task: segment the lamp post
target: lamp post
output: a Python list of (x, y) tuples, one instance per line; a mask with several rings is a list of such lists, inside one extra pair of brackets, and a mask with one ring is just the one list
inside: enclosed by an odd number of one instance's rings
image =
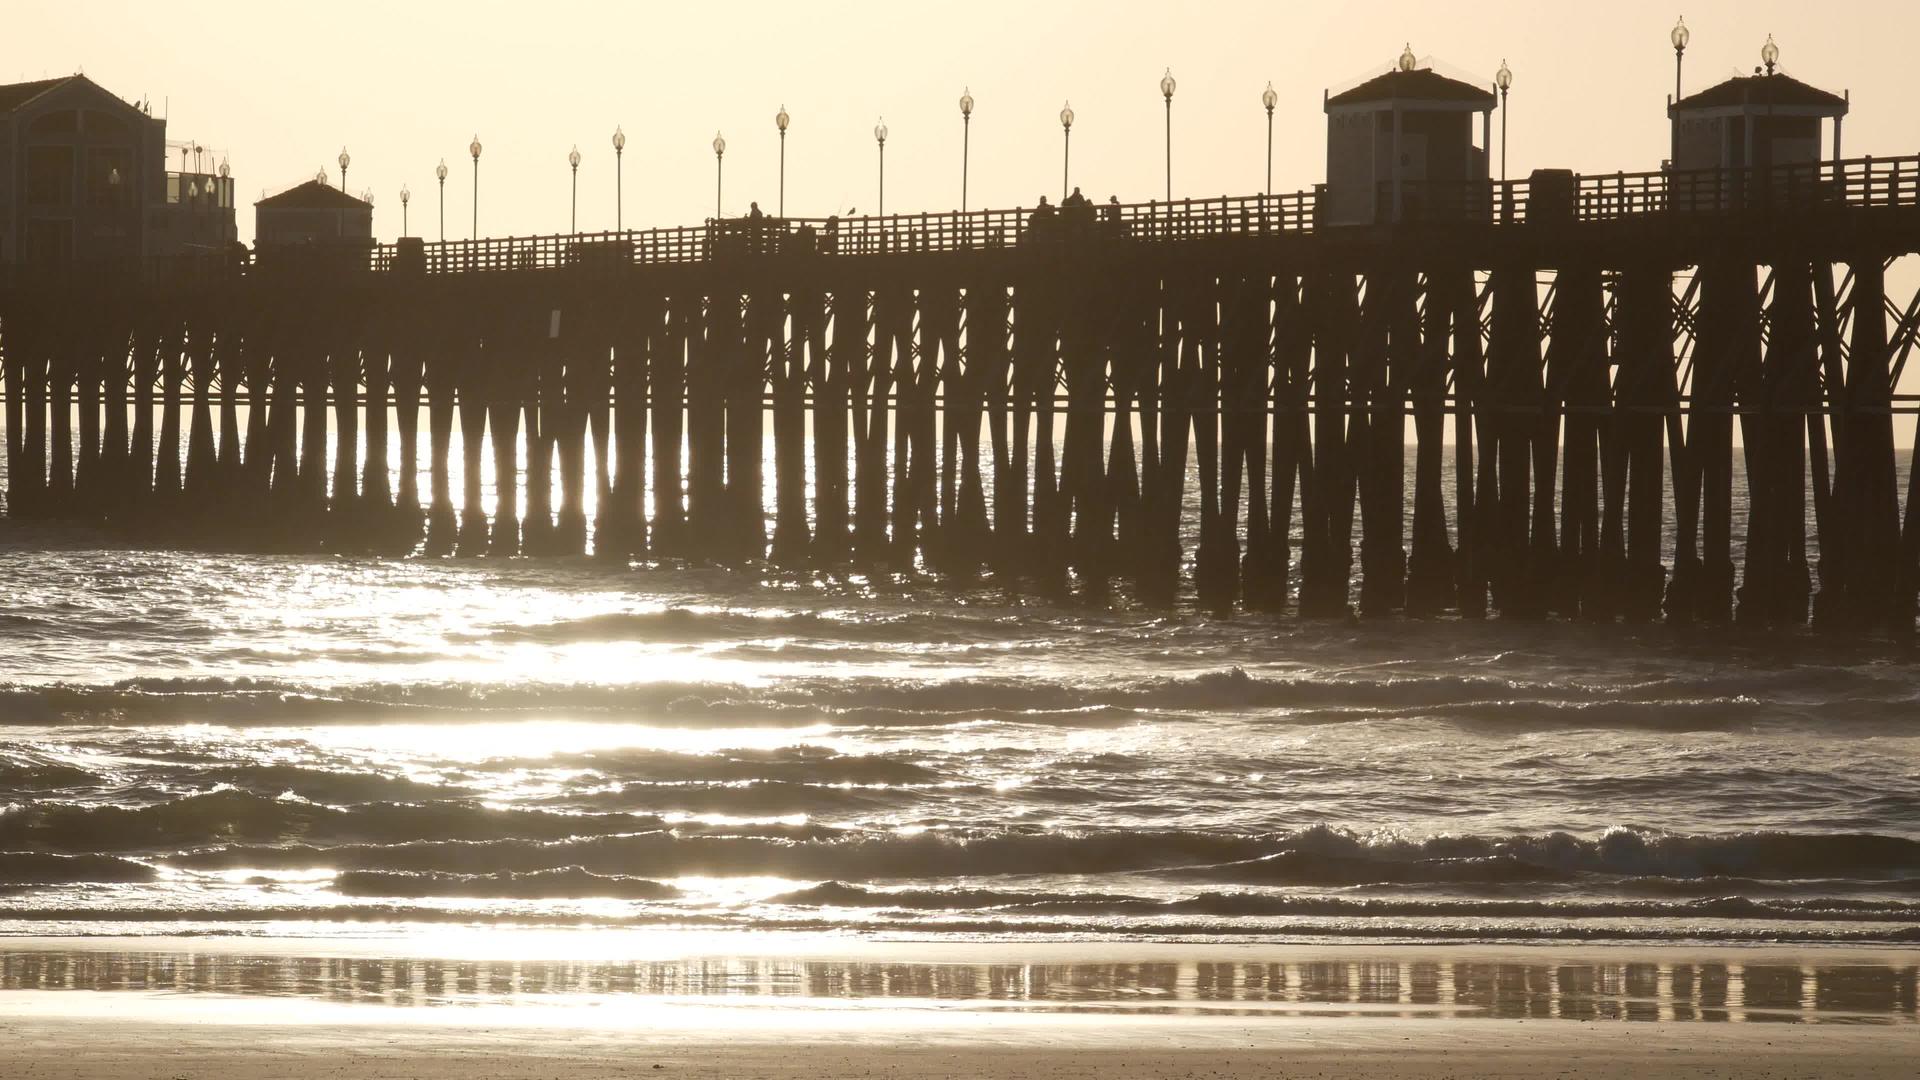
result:
[(1507, 180), (1508, 109), (1507, 104), (1508, 93), (1513, 80), (1513, 74), (1503, 58), (1502, 64), (1495, 77), (1495, 83), (1500, 93), (1502, 126), (1501, 179), (1504, 184)]
[(715, 221), (719, 220), (721, 216), (723, 181), (723, 157), (726, 146), (726, 142), (720, 133), (716, 132), (712, 145), (716, 158), (716, 206)]
[(445, 235), (444, 191), (449, 169), (443, 157), (436, 168), (435, 172), (439, 188), (439, 242), (445, 243)]
[(778, 207), (778, 216), (784, 219), (784, 185), (785, 137), (790, 121), (790, 117), (783, 104), (775, 117), (780, 140), (779, 192)]
[(408, 208), (411, 196), (409, 188), (403, 183), (399, 195), (403, 210), (403, 236), (407, 236), (409, 231), (408, 218)]
[(626, 138), (621, 128), (618, 124), (611, 141), (616, 152), (616, 231), (623, 231), (623, 154)]
[(578, 234), (577, 221), (577, 175), (581, 157), (580, 151), (575, 144), (568, 155), (568, 160), (572, 174), (571, 195), (570, 233)]
[(884, 148), (889, 131), (882, 117), (877, 123), (874, 129), (874, 135), (876, 139), (878, 148), (878, 216), (884, 218)]
[(970, 88), (963, 88), (963, 93), (959, 100), (959, 105), (963, 120), (963, 160), (961, 212), (965, 212), (967, 208), (969, 155), (970, 147), (970, 118), (974, 104), (974, 100), (970, 93)]
[(1070, 170), (1070, 134), (1075, 115), (1068, 101), (1058, 115), (1063, 128), (1063, 181), (1062, 196), (1063, 202), (1068, 195)]
[(348, 167), (350, 163), (350, 156), (344, 145), (337, 159), (341, 174), (341, 188), (342, 192), (346, 192), (346, 179)]
[(472, 237), (477, 241), (477, 175), (478, 163), (482, 150), (482, 145), (476, 134), (470, 143), (469, 148), (473, 164), (473, 222)]
[(1674, 99), (1677, 104), (1682, 95), (1682, 68), (1684, 52), (1690, 40), (1690, 31), (1681, 17), (1670, 32), (1670, 41), (1676, 53), (1676, 83)]
[(1277, 101), (1277, 95), (1270, 81), (1264, 91), (1261, 99), (1266, 112), (1267, 128), (1266, 177), (1265, 192), (1270, 198), (1272, 191), (1273, 121), (1274, 112)]
[(1766, 42), (1761, 51), (1761, 56), (1767, 76), (1773, 76), (1778, 63), (1780, 51), (1771, 34), (1769, 34)]
[(1166, 152), (1165, 156), (1166, 176), (1166, 199), (1171, 204), (1171, 102), (1177, 84), (1168, 67), (1159, 83), (1165, 104), (1166, 120)]
[(231, 203), (231, 198), (226, 190), (229, 186), (231, 172), (229, 164), (224, 156), (218, 168), (218, 175), (220, 179), (221, 198), (218, 204), (224, 206)]

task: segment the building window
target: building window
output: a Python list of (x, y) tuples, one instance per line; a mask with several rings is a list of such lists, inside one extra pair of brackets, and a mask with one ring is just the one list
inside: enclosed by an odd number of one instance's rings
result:
[(27, 199), (30, 205), (63, 207), (72, 205), (74, 198), (74, 154), (72, 146), (32, 146), (27, 149)]
[(86, 184), (88, 204), (95, 207), (124, 207), (132, 203), (135, 184), (131, 168), (131, 155), (128, 149), (121, 147), (99, 147), (88, 150)]
[(27, 253), (28, 261), (40, 263), (56, 263), (70, 261), (73, 254), (73, 223), (69, 220), (38, 219), (27, 221)]
[(85, 119), (87, 134), (96, 137), (112, 135), (124, 135), (128, 133), (128, 126), (124, 119), (111, 113), (98, 110), (88, 110)]
[(72, 110), (60, 110), (42, 115), (31, 122), (30, 129), (33, 135), (58, 135), (75, 134), (78, 130), (78, 114)]

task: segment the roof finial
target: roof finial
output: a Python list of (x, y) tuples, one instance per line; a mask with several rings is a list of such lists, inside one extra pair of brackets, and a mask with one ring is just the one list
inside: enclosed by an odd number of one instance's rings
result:
[(1410, 72), (1416, 69), (1417, 59), (1408, 42), (1398, 60), (1398, 70), (1404, 72)]

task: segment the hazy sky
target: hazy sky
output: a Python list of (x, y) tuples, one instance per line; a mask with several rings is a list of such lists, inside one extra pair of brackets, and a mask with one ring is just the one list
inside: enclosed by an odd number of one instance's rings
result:
[(1164, 113), (1157, 80), (1169, 65), (1179, 82), (1173, 108), (1175, 195), (1254, 193), (1262, 186), (1266, 123), (1258, 96), (1270, 79), (1281, 98), (1274, 117), (1274, 188), (1301, 189), (1324, 178), (1323, 91), (1387, 69), (1407, 41), (1419, 55), (1489, 79), (1504, 57), (1513, 70), (1510, 173), (1555, 166), (1590, 172), (1655, 169), (1667, 150), (1664, 104), (1674, 81), (1668, 30), (1682, 11), (1694, 33), (1686, 64), (1689, 92), (1753, 66), (1768, 32), (1777, 36), (1785, 70), (1824, 88), (1853, 91), (1846, 152), (1894, 155), (1920, 151), (1920, 109), (1912, 83), (1920, 4), (1747, 2), (1586, 4), (1377, 0), (1366, 4), (1001, 2), (907, 3), (465, 3), (171, 4), (62, 0), (6, 0), (0, 80), (84, 72), (113, 91), (170, 111), (169, 134), (228, 151), (239, 187), (242, 239), (252, 238), (251, 201), (328, 169), (344, 144), (352, 154), (348, 188), (375, 192), (377, 234), (399, 234), (401, 184), (413, 188), (412, 232), (434, 236), (434, 164), (447, 158), (447, 236), (469, 234), (473, 175), (466, 143), (481, 136), (480, 231), (492, 235), (564, 232), (568, 221), (568, 149), (580, 145), (580, 227), (613, 227), (615, 124), (626, 129), (626, 224), (694, 224), (713, 211), (715, 129), (727, 135), (725, 211), (776, 203), (779, 144), (772, 116), (785, 103), (793, 118), (787, 145), (787, 211), (797, 217), (875, 208), (875, 118), (887, 120), (887, 209), (944, 210), (959, 205), (962, 87), (974, 92), (970, 205), (1026, 205), (1059, 191), (1062, 101), (1074, 104), (1072, 179), (1097, 199), (1145, 200), (1162, 192)]

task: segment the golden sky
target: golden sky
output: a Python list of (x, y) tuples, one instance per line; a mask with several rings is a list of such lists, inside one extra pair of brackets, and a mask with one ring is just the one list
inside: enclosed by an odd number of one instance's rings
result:
[(1504, 57), (1513, 69), (1510, 173), (1555, 166), (1590, 172), (1656, 169), (1668, 146), (1663, 104), (1674, 83), (1668, 30), (1682, 11), (1693, 31), (1685, 78), (1689, 92), (1753, 67), (1770, 31), (1790, 74), (1853, 97), (1845, 151), (1892, 156), (1920, 151), (1920, 116), (1910, 60), (1920, 35), (1920, 5), (1897, 2), (1528, 3), (1379, 0), (1366, 4), (1000, 2), (632, 3), (350, 2), (233, 4), (6, 0), (0, 79), (37, 78), (80, 70), (126, 98), (147, 96), (170, 116), (169, 134), (228, 151), (239, 186), (242, 239), (253, 235), (249, 202), (335, 166), (343, 143), (352, 154), (347, 187), (375, 193), (377, 234), (399, 234), (401, 184), (412, 186), (412, 232), (435, 235), (434, 164), (448, 160), (447, 236), (469, 234), (473, 176), (466, 143), (480, 135), (480, 230), (491, 236), (565, 231), (569, 209), (568, 149), (580, 145), (580, 228), (614, 225), (614, 127), (625, 127), (625, 216), (628, 227), (696, 223), (714, 208), (714, 132), (726, 133), (725, 210), (777, 202), (779, 146), (773, 114), (788, 107), (787, 212), (798, 217), (874, 210), (877, 117), (887, 121), (887, 209), (946, 210), (959, 205), (962, 88), (978, 99), (972, 123), (970, 206), (1015, 206), (1059, 195), (1062, 102), (1073, 101), (1072, 179), (1096, 199), (1146, 200), (1162, 193), (1165, 115), (1157, 81), (1168, 66), (1180, 82), (1172, 105), (1175, 195), (1255, 194), (1263, 183), (1266, 120), (1258, 99), (1269, 79), (1280, 96), (1274, 119), (1275, 190), (1307, 188), (1324, 177), (1323, 93), (1387, 69), (1407, 41), (1420, 56), (1489, 79)]

